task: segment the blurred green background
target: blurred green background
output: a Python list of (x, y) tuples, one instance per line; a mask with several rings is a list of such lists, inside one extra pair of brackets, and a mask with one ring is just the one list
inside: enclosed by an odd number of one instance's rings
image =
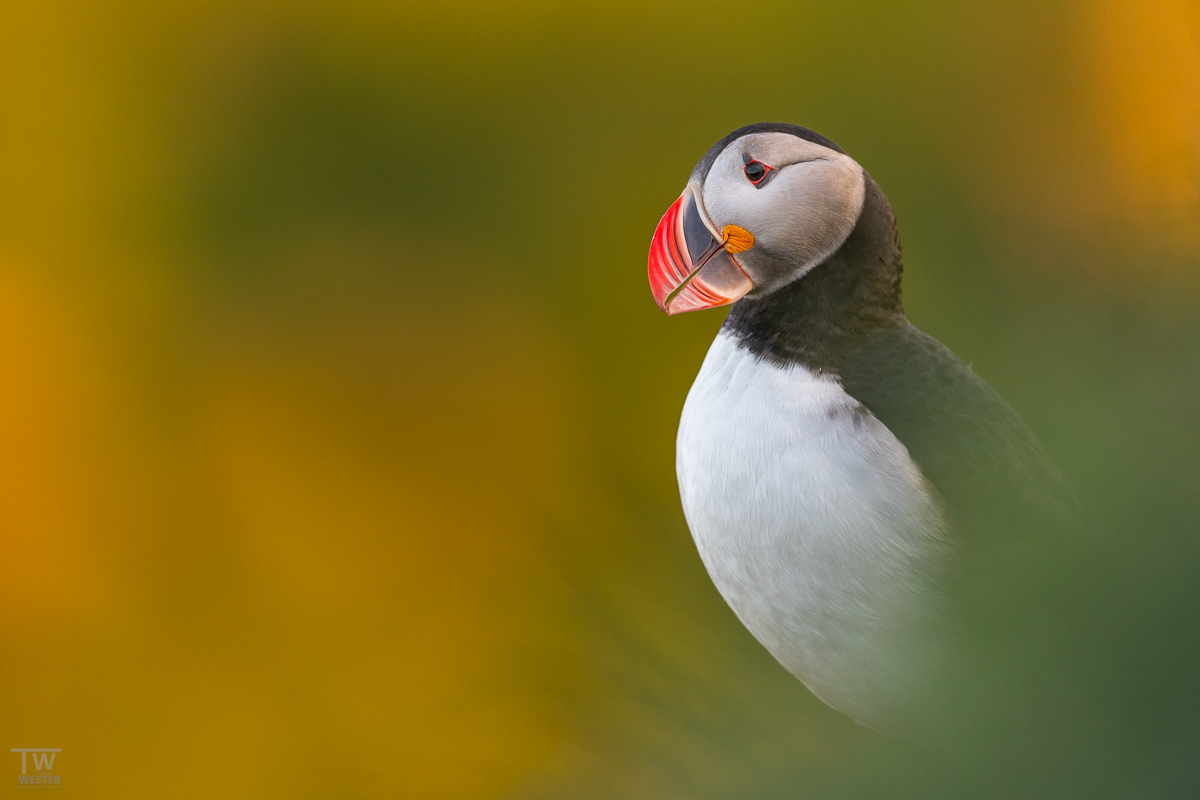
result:
[[(1200, 794), (1200, 8), (1187, 0), (659, 3), (445, 2), (17, 2), (0, 16), (0, 746), (58, 748), (65, 789), (81, 797), (713, 798), (1036, 797), (1188, 798)], [(706, 578), (681, 515), (674, 476), (674, 440), (680, 407), (723, 312), (667, 318), (654, 308), (644, 273), (650, 233), (704, 151), (730, 129), (759, 120), (802, 123), (837, 141), (878, 179), (896, 210), (905, 247), (909, 318), (956, 350), (1020, 410), (1093, 510), (1106, 567), (1079, 584), (1105, 616), (1089, 650), (1106, 679), (1064, 731), (1021, 730), (1022, 756), (980, 753), (954, 761), (864, 730), (814, 699), (743, 630)], [(14, 753), (0, 792), (16, 791)]]

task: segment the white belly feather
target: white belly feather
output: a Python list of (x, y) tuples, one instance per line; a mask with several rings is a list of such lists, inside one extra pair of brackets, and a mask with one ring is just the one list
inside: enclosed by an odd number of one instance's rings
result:
[(795, 366), (781, 369), (738, 348), (733, 337), (720, 333), (712, 345), (684, 406), (677, 442), (677, 470), (684, 511), (701, 557), (718, 589), (747, 628), (787, 668), (828, 704), (873, 727), (892, 727), (890, 716), (915, 688), (916, 661), (925, 656), (922, 632), (936, 605), (932, 579), (946, 550), (941, 512), (918, 468), (896, 437), (832, 379)]

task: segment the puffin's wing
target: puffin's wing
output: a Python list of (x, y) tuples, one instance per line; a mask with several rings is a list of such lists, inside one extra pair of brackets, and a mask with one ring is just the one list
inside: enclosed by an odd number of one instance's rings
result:
[(1014, 533), (1030, 533), (1049, 527), (1076, 527), (1079, 518), (1078, 506), (1071, 489), (1020, 417), (996, 391), (940, 342), (906, 322), (880, 328), (848, 356), (840, 375), (845, 391), (867, 407), (906, 446), (911, 457), (945, 501), (953, 527), (969, 537), (974, 529), (1002, 526), (1022, 528)]

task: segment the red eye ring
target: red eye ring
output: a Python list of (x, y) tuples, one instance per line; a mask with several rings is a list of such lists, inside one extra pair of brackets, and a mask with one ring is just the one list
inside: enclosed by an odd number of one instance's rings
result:
[(745, 177), (757, 188), (761, 188), (768, 180), (775, 168), (754, 159), (748, 154), (743, 154), (744, 170)]

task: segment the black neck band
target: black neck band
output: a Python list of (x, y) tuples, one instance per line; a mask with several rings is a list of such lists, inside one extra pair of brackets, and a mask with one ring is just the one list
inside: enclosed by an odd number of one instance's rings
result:
[(737, 338), (740, 345), (759, 357), (781, 365), (798, 363), (815, 372), (837, 373), (843, 356), (853, 351), (871, 332), (882, 326), (903, 321), (900, 284), (902, 268), (901, 249), (892, 210), (879, 186), (864, 171), (865, 187), (864, 205), (854, 229), (838, 250), (798, 279), (762, 298), (744, 298), (733, 305), (721, 330)]

